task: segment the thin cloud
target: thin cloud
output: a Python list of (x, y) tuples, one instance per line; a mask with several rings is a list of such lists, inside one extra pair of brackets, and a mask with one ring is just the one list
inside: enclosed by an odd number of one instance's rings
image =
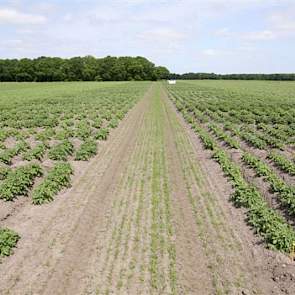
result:
[(140, 34), (139, 33), (139, 38), (143, 39), (150, 42), (178, 42), (182, 40), (186, 37), (186, 34), (167, 28), (160, 28), (158, 29), (157, 29), (146, 31)]
[(11, 25), (38, 25), (46, 23), (47, 19), (45, 16), (32, 14), (25, 13), (9, 8), (0, 8), (0, 24)]
[(220, 37), (222, 37), (234, 39), (238, 39), (244, 41), (250, 42), (261, 41), (266, 41), (273, 40), (277, 38), (277, 36), (275, 32), (271, 30), (254, 31), (248, 32), (233, 32), (231, 31), (227, 28), (223, 28), (221, 29), (216, 31), (215, 34), (216, 35)]
[(276, 35), (273, 31), (269, 30), (264, 30), (262, 31), (253, 32), (245, 33), (245, 34), (241, 36), (241, 38), (247, 41), (267, 41), (271, 40), (276, 39)]
[(219, 54), (220, 52), (218, 50), (214, 49), (206, 49), (202, 51), (203, 54), (207, 56), (215, 56)]
[(295, 33), (295, 6), (290, 9), (283, 11), (277, 11), (271, 14), (270, 18), (269, 19), (272, 26), (278, 31), (282, 33)]
[(218, 57), (222, 56), (231, 55), (235, 53), (235, 51), (233, 50), (218, 49), (214, 48), (209, 48), (201, 51), (201, 54), (208, 57)]

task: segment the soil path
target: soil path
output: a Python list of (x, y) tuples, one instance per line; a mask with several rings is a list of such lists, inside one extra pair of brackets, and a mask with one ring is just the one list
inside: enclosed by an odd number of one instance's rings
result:
[(231, 189), (218, 166), (202, 148), (196, 136), (189, 130), (168, 99), (160, 83), (154, 83), (145, 96), (128, 114), (84, 172), (75, 181), (72, 188), (51, 204), (39, 207), (28, 205), (6, 218), (3, 223), (19, 232), (22, 237), (15, 254), (0, 263), (0, 294), (205, 294), (285, 294), (282, 286), (273, 280), (274, 271), (280, 264), (276, 255), (264, 249), (245, 224), (241, 210), (235, 209), (228, 200)]

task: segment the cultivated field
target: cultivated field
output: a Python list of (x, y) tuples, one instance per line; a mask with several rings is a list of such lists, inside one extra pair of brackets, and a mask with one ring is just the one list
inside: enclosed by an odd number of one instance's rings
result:
[(167, 86), (165, 82), (133, 82), (5, 83), (0, 85), (0, 294), (293, 294), (295, 286), (295, 266), (290, 257), (295, 254), (294, 216), (295, 212), (295, 84), (291, 82), (219, 81), (178, 81), (176, 85)]

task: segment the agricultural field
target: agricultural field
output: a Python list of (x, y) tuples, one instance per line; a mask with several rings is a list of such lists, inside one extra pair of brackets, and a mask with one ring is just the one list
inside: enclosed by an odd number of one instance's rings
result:
[[(99, 142), (107, 140), (110, 131), (117, 126), (129, 110), (143, 94), (148, 84), (144, 82), (135, 84), (113, 83), (52, 83), (42, 84), (26, 83), (22, 84), (12, 83), (4, 83), (0, 85), (0, 205), (0, 219), (5, 220), (18, 205), (5, 203), (26, 197), (35, 205), (39, 205), (53, 201), (55, 196), (62, 190), (71, 186), (71, 175), (81, 168), (79, 162), (88, 160), (96, 155)], [(0, 247), (0, 255), (10, 255), (12, 246), (19, 240), (18, 234), (6, 229), (0, 229), (1, 242)], [(22, 200), (18, 202), (26, 202)]]
[(177, 108), (183, 115), (186, 120), (200, 137), (205, 148), (212, 151), (212, 156), (220, 165), (225, 174), (232, 184), (234, 189), (231, 199), (237, 207), (245, 207), (247, 211), (247, 221), (265, 241), (268, 247), (289, 253), (294, 252), (294, 231), (292, 226), (295, 213), (295, 188), (294, 184), (295, 166), (295, 83), (255, 82), (218, 82), (193, 82), (183, 83), (169, 91)]
[(164, 82), (72, 82), (50, 83), (0, 83), (0, 294), (254, 294), (293, 294), (295, 286), (295, 233), (294, 229), (295, 201), (295, 82), (231, 81), (177, 81), (176, 85), (168, 85)]

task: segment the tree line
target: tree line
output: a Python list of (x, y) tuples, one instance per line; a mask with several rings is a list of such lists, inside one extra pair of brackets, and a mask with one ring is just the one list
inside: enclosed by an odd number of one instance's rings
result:
[(216, 80), (220, 79), (227, 80), (268, 80), (291, 81), (295, 81), (295, 74), (292, 73), (288, 74), (283, 73), (271, 74), (226, 74), (204, 73), (186, 73), (182, 74), (170, 73), (166, 67), (160, 66), (155, 66), (152, 62), (145, 58), (140, 56), (136, 57), (115, 57), (109, 56), (102, 58), (96, 58), (92, 56), (76, 57), (66, 59), (57, 57), (43, 57), (32, 59), (25, 58), (21, 59), (0, 59), (0, 82), (9, 82), (13, 81), (20, 82), (29, 82), (33, 81), (38, 82), (65, 81), (119, 81), (142, 80), (177, 79), (188, 80), (198, 80), (209, 79)]
[(169, 75), (169, 70), (161, 66), (156, 67), (154, 64), (144, 57), (115, 57), (109, 56), (102, 58), (96, 58), (92, 56), (76, 57), (66, 59), (55, 57), (41, 57), (33, 59), (24, 58), (22, 59), (0, 59), (0, 81), (5, 82), (9, 82), (13, 81), (20, 82), (29, 82), (33, 81), (38, 82), (63, 81), (118, 81), (141, 80), (150, 80), (167, 79)]
[(171, 73), (169, 76), (169, 79), (193, 80), (202, 80), (206, 79), (215, 80), (268, 80), (289, 81), (295, 81), (295, 75), (294, 73), (290, 73), (264, 74), (226, 74), (204, 73), (195, 73), (175, 74)]

